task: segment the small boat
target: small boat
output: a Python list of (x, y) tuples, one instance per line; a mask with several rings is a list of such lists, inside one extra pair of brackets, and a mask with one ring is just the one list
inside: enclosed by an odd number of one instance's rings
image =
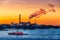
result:
[(11, 32), (13, 33), (8, 33), (8, 35), (29, 35), (22, 32)]

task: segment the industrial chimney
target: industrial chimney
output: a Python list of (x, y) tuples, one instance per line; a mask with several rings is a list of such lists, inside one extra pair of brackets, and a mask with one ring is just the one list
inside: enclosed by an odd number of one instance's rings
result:
[(21, 14), (19, 14), (19, 25), (21, 22)]

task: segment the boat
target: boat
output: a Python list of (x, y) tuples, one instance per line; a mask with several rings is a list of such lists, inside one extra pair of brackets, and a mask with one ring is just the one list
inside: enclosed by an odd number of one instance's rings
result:
[(8, 33), (8, 35), (29, 35), (22, 32), (10, 32), (12, 33)]

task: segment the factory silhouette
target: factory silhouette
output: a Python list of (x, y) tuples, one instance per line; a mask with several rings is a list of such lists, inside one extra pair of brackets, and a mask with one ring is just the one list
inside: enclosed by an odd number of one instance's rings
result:
[(5, 29), (12, 29), (10, 28), (19, 29), (51, 29), (51, 28), (55, 29), (60, 28), (60, 26), (47, 25), (42, 25), (36, 24), (36, 18), (35, 21), (32, 25), (30, 22), (31, 21), (25, 22), (21, 22), (21, 15), (19, 13), (19, 22), (20, 23), (16, 24), (12, 22), (10, 23), (12, 24), (0, 24), (0, 30)]

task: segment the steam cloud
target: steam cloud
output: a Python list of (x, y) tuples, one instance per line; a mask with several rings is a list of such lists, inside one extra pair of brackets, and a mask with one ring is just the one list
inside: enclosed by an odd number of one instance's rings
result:
[(35, 12), (36, 13), (31, 14), (29, 18), (30, 19), (42, 14), (42, 15), (45, 14), (46, 14), (46, 10), (42, 8), (40, 10)]
[(49, 5), (49, 12), (52, 12), (50, 11), (55, 12), (56, 12), (55, 7), (55, 5), (51, 3), (47, 4)]
[(40, 10), (35, 13), (31, 14), (29, 18), (30, 19), (36, 17), (40, 15), (40, 16), (47, 13), (53, 11), (51, 12), (56, 12), (55, 7), (55, 5), (50, 3), (48, 4), (49, 6), (49, 8), (47, 12), (46, 9), (41, 8)]

